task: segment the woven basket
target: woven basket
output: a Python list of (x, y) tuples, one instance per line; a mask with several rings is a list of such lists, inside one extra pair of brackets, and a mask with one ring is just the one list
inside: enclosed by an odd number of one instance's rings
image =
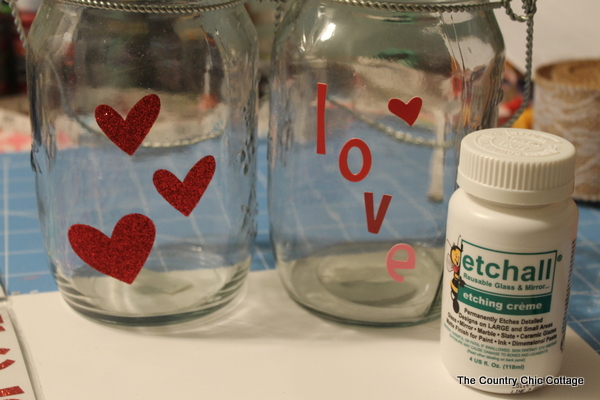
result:
[(558, 135), (572, 142), (577, 149), (574, 198), (579, 200), (596, 202), (600, 201), (600, 60), (578, 60), (558, 63), (541, 67), (536, 72), (535, 80), (536, 88), (534, 104), (534, 116), (533, 129), (543, 131)]

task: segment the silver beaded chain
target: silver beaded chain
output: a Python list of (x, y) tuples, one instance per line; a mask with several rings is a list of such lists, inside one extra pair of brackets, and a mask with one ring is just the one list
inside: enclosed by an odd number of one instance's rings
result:
[(537, 10), (536, 0), (522, 0), (522, 7), (524, 11), (523, 15), (516, 14), (512, 9), (510, 4), (512, 0), (502, 0), (503, 6), (505, 8), (508, 15), (513, 21), (523, 22), (527, 24), (526, 35), (526, 52), (523, 101), (520, 107), (514, 114), (511, 119), (504, 124), (505, 127), (510, 127), (521, 115), (528, 106), (531, 99), (533, 88), (532, 70), (533, 50), (534, 16)]
[[(62, 2), (85, 7), (137, 13), (179, 14), (186, 14), (213, 11), (224, 9), (242, 4), (249, 0), (231, 0), (224, 2), (216, 2), (212, 4), (162, 4), (158, 5), (152, 4), (140, 4), (116, 2), (96, 0), (61, 0)], [(18, 31), (19, 35), (24, 47), (26, 47), (26, 35), (16, 4), (19, 0), (7, 0)]]
[(248, 0), (232, 0), (225, 2), (216, 2), (212, 4), (189, 4), (183, 5), (179, 4), (165, 4), (155, 5), (113, 2), (108, 1), (88, 0), (62, 0), (63, 2), (92, 8), (139, 13), (183, 14), (185, 14), (219, 10), (224, 9), (245, 3)]
[(326, 1), (373, 9), (385, 11), (400, 12), (423, 12), (427, 13), (452, 12), (459, 12), (472, 11), (482, 9), (492, 9), (499, 8), (503, 6), (504, 1), (495, 1), (487, 3), (474, 3), (468, 4), (466, 0), (462, 3), (454, 4), (435, 4), (413, 3), (401, 3), (363, 0), (324, 0)]

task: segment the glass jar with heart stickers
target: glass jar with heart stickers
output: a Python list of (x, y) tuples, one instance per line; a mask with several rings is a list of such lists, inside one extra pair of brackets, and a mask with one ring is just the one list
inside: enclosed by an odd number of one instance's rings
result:
[(271, 238), (281, 280), (292, 298), (315, 313), (341, 322), (370, 325), (399, 326), (424, 322), (439, 316), (441, 279), (448, 256), (444, 252), (448, 200), (455, 188), (458, 144), (465, 133), (496, 125), (504, 62), (504, 43), (493, 11), (507, 2), (480, 0), (419, 0), (403, 1), (305, 0), (291, 3), (276, 35), (272, 59), (269, 187), (268, 192)]
[(32, 165), (35, 172), (40, 221), (51, 268), (63, 297), (73, 308), (90, 317), (110, 323), (137, 325), (167, 324), (224, 312), (237, 302), (251, 264), (256, 229), (255, 150), (257, 87), (257, 35), (241, 0), (136, 1), (44, 0), (28, 37), (28, 69), (33, 131)]

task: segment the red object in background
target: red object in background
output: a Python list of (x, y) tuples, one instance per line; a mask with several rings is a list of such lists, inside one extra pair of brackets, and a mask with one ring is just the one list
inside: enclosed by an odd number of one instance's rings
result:
[(517, 111), (520, 107), (523, 102), (523, 99), (521, 95), (519, 95), (508, 101), (504, 102), (500, 104), (499, 109), (498, 126), (501, 126), (507, 122)]

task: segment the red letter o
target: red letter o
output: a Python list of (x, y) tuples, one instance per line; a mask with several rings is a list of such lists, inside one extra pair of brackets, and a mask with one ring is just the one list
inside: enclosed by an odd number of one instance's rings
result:
[[(352, 182), (358, 182), (364, 179), (369, 174), (372, 164), (372, 158), (370, 150), (367, 144), (359, 138), (354, 138), (347, 141), (340, 152), (339, 161), (339, 165), (340, 171), (344, 178)], [(363, 160), (363, 164), (361, 169), (357, 174), (353, 174), (348, 167), (348, 156), (352, 147), (358, 148), (361, 152)]]

